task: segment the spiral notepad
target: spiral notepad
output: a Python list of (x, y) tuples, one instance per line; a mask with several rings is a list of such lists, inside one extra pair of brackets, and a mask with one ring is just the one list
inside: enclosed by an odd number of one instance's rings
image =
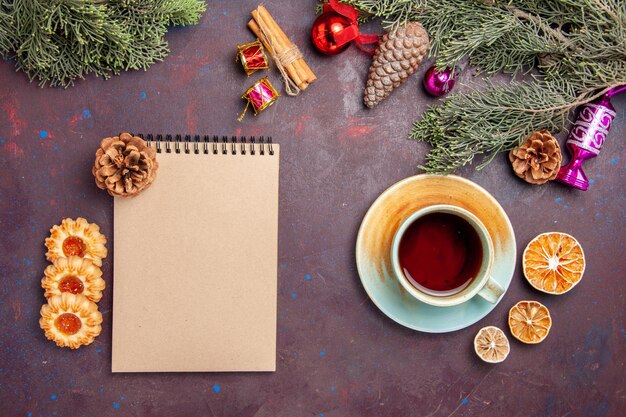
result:
[(148, 143), (156, 148), (159, 167), (154, 183), (135, 198), (115, 198), (114, 203), (114, 258), (112, 372), (257, 371), (275, 371), (276, 340), (277, 250), (279, 146), (264, 138), (146, 135)]

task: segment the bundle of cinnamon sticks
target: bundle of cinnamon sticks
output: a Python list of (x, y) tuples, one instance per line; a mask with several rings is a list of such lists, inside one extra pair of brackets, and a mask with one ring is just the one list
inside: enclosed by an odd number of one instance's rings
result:
[[(259, 7), (251, 12), (252, 18), (248, 23), (248, 26), (261, 41), (264, 45), (274, 60), (281, 73), (285, 73), (299, 90), (305, 90), (309, 84), (313, 82), (317, 79), (315, 75), (306, 63), (298, 49), (285, 34), (264, 6), (260, 5)], [(287, 85), (287, 89), (289, 94), (289, 86)]]

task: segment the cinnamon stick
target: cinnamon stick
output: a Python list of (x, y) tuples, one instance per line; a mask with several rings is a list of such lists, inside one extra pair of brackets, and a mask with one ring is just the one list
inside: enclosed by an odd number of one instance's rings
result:
[[(253, 19), (248, 22), (248, 26), (263, 43), (270, 53), (274, 52), (279, 54), (293, 47), (293, 44), (274, 20), (265, 7), (261, 6), (251, 12)], [(288, 75), (301, 90), (306, 89), (310, 83), (317, 79), (315, 75), (306, 63), (303, 58), (299, 58), (284, 67)]]
[(266, 43), (264, 38), (261, 33), (260, 29), (258, 25), (254, 19), (250, 19), (250, 20), (247, 25), (248, 27), (254, 34), (263, 44), (266, 50), (271, 54), (273, 53), (271, 46)]
[[(285, 67), (285, 69), (289, 76), (300, 89), (303, 90), (308, 86), (308, 82), (304, 81), (299, 75), (293, 65), (289, 65)], [(273, 54), (273, 50), (271, 46), (266, 42), (265, 38), (262, 33), (259, 26), (255, 20), (251, 19), (248, 23), (248, 26), (250, 29), (261, 41), (270, 54)]]
[[(293, 46), (293, 44), (279, 26), (265, 7), (261, 5), (257, 9), (259, 17), (270, 30), (271, 33), (276, 34), (279, 41), (285, 49)], [(298, 74), (302, 79), (310, 82), (316, 80), (315, 76), (303, 59), (299, 59), (293, 62)]]

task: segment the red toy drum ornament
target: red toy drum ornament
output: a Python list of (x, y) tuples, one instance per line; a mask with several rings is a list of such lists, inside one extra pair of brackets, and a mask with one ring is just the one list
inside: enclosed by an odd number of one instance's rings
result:
[(268, 60), (261, 43), (258, 39), (256, 41), (242, 45), (237, 46), (238, 51), (237, 60), (241, 62), (246, 74), (249, 76), (256, 71), (262, 69), (269, 69)]
[[(372, 54), (375, 50), (378, 42), (378, 35), (370, 34), (360, 34), (358, 28), (357, 20), (358, 12), (355, 8), (349, 5), (341, 3), (337, 0), (329, 0), (323, 7), (323, 13), (314, 21), (312, 29), (312, 40), (315, 47), (321, 52), (328, 55), (335, 55), (343, 52), (354, 40), (360, 49)], [(364, 46), (368, 44), (374, 44), (373, 48), (368, 48)]]
[(243, 112), (237, 120), (241, 121), (246, 113), (249, 106), (252, 106), (255, 116), (274, 103), (280, 95), (278, 93), (271, 84), (268, 78), (266, 77), (259, 80), (242, 95), (243, 99), (247, 100), (246, 106)]

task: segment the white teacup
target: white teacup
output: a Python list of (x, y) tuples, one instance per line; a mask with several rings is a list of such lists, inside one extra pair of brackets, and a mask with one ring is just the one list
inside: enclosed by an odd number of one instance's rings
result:
[[(475, 215), (464, 209), (453, 205), (432, 205), (416, 211), (401, 223), (394, 236), (391, 248), (391, 259), (394, 272), (398, 280), (406, 291), (419, 301), (435, 306), (445, 307), (457, 305), (465, 302), (478, 295), (491, 303), (496, 303), (505, 291), (490, 275), (494, 259), (494, 253), (493, 244), (489, 232), (483, 224)], [(478, 271), (467, 287), (453, 294), (447, 295), (436, 295), (420, 290), (413, 285), (406, 276), (400, 263), (399, 256), (400, 243), (407, 229), (419, 218), (432, 213), (447, 213), (455, 215), (466, 221), (476, 231), (482, 247), (482, 260)]]

